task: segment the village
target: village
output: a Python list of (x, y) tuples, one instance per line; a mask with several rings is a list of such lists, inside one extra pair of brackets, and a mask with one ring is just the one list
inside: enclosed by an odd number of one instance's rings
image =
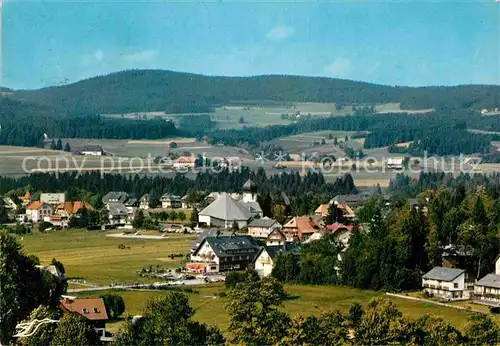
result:
[[(313, 214), (285, 217), (280, 221), (264, 215), (259, 200), (259, 187), (249, 178), (238, 192), (210, 192), (201, 200), (195, 201), (188, 195), (182, 196), (162, 194), (157, 205), (152, 205), (148, 194), (136, 198), (123, 191), (111, 191), (102, 198), (102, 208), (96, 211), (88, 202), (67, 200), (64, 192), (44, 192), (33, 198), (29, 191), (17, 198), (18, 204), (11, 197), (3, 197), (3, 205), (12, 220), (24, 227), (33, 227), (45, 232), (56, 232), (79, 225), (78, 220), (91, 213), (95, 214), (95, 223), (87, 228), (97, 231), (120, 231), (106, 236), (169, 241), (173, 233), (194, 237), (190, 249), (186, 249), (183, 267), (155, 277), (164, 281), (155, 283), (154, 287), (201, 285), (222, 281), (228, 273), (252, 269), (262, 278), (271, 276), (279, 255), (289, 254), (300, 261), (301, 248), (326, 237), (341, 249), (337, 256), (338, 263), (342, 262), (343, 255), (348, 248), (353, 234), (370, 232), (370, 225), (357, 221), (357, 213), (374, 194), (335, 195), (328, 203), (319, 205)], [(495, 272), (477, 279), (456, 265), (467, 259), (467, 253), (450, 245), (443, 251), (442, 266), (435, 267), (421, 277), (421, 294), (414, 295), (428, 300), (444, 302), (464, 301), (497, 309), (500, 305), (500, 255), (495, 261)], [(111, 340), (106, 332), (106, 311), (102, 298), (85, 298), (65, 294), (60, 301), (61, 309), (76, 312), (93, 322), (102, 340)], [(408, 198), (405, 202), (408, 208), (416, 208), (428, 214), (427, 199)], [(136, 221), (156, 219), (162, 213), (176, 212), (177, 221), (154, 223)], [(59, 280), (66, 280), (55, 264), (40, 265), (39, 269), (48, 271)], [(149, 288), (151, 284), (124, 283), (113, 288)], [(390, 196), (379, 195), (387, 206), (392, 202)], [(290, 202), (287, 196), (283, 194), (283, 205), (288, 208)], [(92, 290), (106, 289), (105, 286), (88, 286)]]

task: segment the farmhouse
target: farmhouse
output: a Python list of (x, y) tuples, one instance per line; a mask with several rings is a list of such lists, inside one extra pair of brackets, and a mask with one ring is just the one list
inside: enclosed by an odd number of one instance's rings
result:
[(102, 156), (104, 152), (101, 145), (88, 145), (86, 146), (85, 146), (79, 151), (81, 155), (90, 156)]
[(255, 245), (251, 237), (245, 235), (224, 236), (206, 237), (200, 244), (191, 256), (191, 264), (187, 264), (187, 269), (199, 263), (207, 263), (205, 268), (207, 272), (221, 272), (235, 270), (244, 270), (251, 264), (260, 248)]
[(173, 168), (179, 170), (193, 169), (197, 166), (196, 165), (197, 158), (193, 156), (181, 156), (177, 159), (176, 159), (173, 165)]
[(315, 215), (323, 217), (325, 217), (329, 215), (329, 204), (321, 204), (315, 211)]
[(68, 201), (58, 205), (55, 209), (54, 214), (61, 217), (66, 218), (68, 218), (77, 215), (81, 213), (83, 209), (89, 210), (91, 211), (95, 209), (89, 204), (85, 202), (77, 201), (74, 202)]
[(162, 208), (169, 208), (174, 209), (181, 208), (182, 204), (180, 196), (165, 194), (161, 197), (160, 201), (161, 199)]
[(109, 214), (108, 213), (109, 223), (112, 225), (116, 225), (125, 224), (131, 219), (130, 217), (130, 213), (126, 206), (122, 203), (118, 203), (114, 202), (115, 203), (109, 203), (105, 206), (108, 210)]
[(45, 218), (49, 218), (52, 214), (53, 210), (52, 206), (46, 203), (41, 202), (37, 201), (34, 201), (29, 204), (26, 208), (26, 217), (28, 221), (32, 221), (34, 223), (40, 222), (44, 220)]
[(150, 201), (149, 194), (146, 194), (142, 196), (139, 201), (139, 209), (146, 210), (150, 209), (149, 208), (149, 205)]
[[(313, 241), (321, 239), (328, 234), (333, 234), (333, 238), (335, 242), (342, 244), (344, 252), (348, 247), (350, 238), (351, 238), (354, 227), (351, 225), (346, 225), (339, 223), (336, 223), (326, 226), (326, 229), (320, 230), (316, 232), (303, 243), (309, 243)], [(362, 230), (361, 225), (359, 228), (360, 232)]]
[(204, 229), (198, 234), (196, 239), (192, 242), (191, 247), (191, 253), (195, 253), (194, 252), (205, 238), (207, 237), (224, 236), (230, 236), (234, 233), (230, 232), (221, 231), (217, 228), (212, 228), (210, 229)]
[(251, 222), (248, 226), (248, 232), (247, 234), (255, 238), (267, 238), (272, 231), (276, 228), (281, 228), (282, 226), (280, 223), (273, 219), (267, 217), (263, 217), (265, 218), (256, 219)]
[(14, 216), (17, 209), (17, 204), (9, 197), (4, 197), (3, 200), (4, 207), (7, 209), (8, 214), (12, 217)]
[(352, 194), (348, 195), (338, 195), (331, 199), (329, 203), (330, 204), (340, 205), (344, 204), (348, 205), (351, 209), (355, 209), (362, 202), (366, 199), (366, 197), (362, 195)]
[(290, 252), (294, 253), (298, 257), (300, 249), (298, 245), (294, 243), (286, 243), (282, 245), (270, 246), (263, 246), (257, 254), (253, 263), (253, 267), (260, 277), (265, 277), (270, 276), (274, 267), (276, 257), (279, 253)]
[(465, 270), (456, 268), (436, 267), (422, 276), (422, 281), (423, 291), (433, 296), (449, 300), (468, 299), (470, 295), (470, 291), (467, 287), (466, 282), (467, 275)]
[(488, 305), (500, 306), (500, 254), (495, 261), (495, 273), (489, 274), (477, 281), (474, 285), (474, 292), (475, 296), (479, 298), (483, 302), (490, 304)]
[(220, 197), (204, 209), (199, 214), (199, 222), (211, 226), (226, 228), (231, 228), (234, 222), (239, 228), (243, 228), (247, 226), (248, 222), (252, 216), (252, 212), (245, 206), (231, 198), (228, 194), (222, 193)]
[(275, 228), (268, 236), (266, 239), (266, 244), (267, 246), (284, 245), (287, 241), (285, 234), (284, 234), (280, 228)]
[(390, 158), (387, 160), (386, 167), (389, 169), (403, 169), (404, 167), (404, 158)]
[(102, 198), (103, 205), (104, 204), (113, 203), (125, 203), (130, 197), (128, 193), (121, 191), (112, 191), (108, 193)]
[(100, 337), (104, 337), (106, 330), (106, 324), (108, 317), (105, 307), (104, 302), (102, 298), (84, 298), (64, 297), (59, 301), (59, 306), (62, 311), (66, 313), (77, 313), (86, 318), (88, 322), (95, 330)]
[(41, 193), (40, 196), (40, 202), (49, 204), (50, 205), (54, 208), (61, 204), (65, 202), (65, 194), (63, 193)]
[(305, 217), (295, 217), (289, 221), (283, 226), (282, 230), (286, 237), (287, 241), (292, 241), (293, 239), (297, 239), (302, 242), (304, 241), (313, 234), (320, 229), (320, 224), (312, 218), (304, 216)]

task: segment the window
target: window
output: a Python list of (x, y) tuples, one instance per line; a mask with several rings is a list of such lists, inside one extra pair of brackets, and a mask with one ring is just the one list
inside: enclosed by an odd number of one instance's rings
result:
[(455, 283), (453, 284), (454, 288), (458, 288), (458, 283)]
[(90, 312), (85, 308), (83, 308), (83, 312), (84, 314), (88, 314)]
[(94, 313), (100, 313), (100, 310), (97, 308), (95, 308), (93, 309)]

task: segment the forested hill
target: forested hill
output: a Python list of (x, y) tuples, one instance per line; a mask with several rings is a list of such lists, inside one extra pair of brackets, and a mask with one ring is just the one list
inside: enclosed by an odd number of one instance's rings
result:
[(161, 70), (129, 70), (83, 80), (72, 84), (33, 90), (15, 91), (9, 96), (16, 99), (32, 101), (66, 112), (103, 113), (122, 113), (140, 111), (166, 111), (171, 113), (194, 112), (206, 112), (215, 106), (235, 101), (270, 100), (274, 101), (305, 102), (370, 103), (400, 102), (403, 108), (410, 109), (435, 108), (459, 109), (464, 108), (487, 108), (500, 107), (500, 86), (471, 85), (452, 87), (425, 87), (417, 88), (388, 86), (331, 78), (275, 75), (248, 77), (215, 77)]

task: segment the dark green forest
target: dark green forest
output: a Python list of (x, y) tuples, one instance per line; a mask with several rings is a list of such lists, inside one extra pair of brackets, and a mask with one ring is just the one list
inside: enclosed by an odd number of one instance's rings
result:
[(111, 119), (95, 115), (78, 113), (60, 117), (59, 113), (48, 107), (35, 104), (16, 101), (6, 98), (0, 98), (0, 145), (10, 145), (21, 146), (42, 147), (44, 143), (44, 133), (53, 138), (98, 138), (121, 139), (152, 139), (163, 138), (177, 134), (177, 130), (173, 123), (160, 118), (144, 120)]
[(439, 109), (488, 108), (499, 107), (500, 86), (470, 85), (451, 87), (396, 87), (339, 79), (316, 77), (277, 75), (268, 75), (248, 77), (224, 77), (208, 76), (163, 70), (129, 70), (91, 78), (67, 85), (51, 87), (35, 90), (22, 90), (13, 92), (11, 97), (21, 100), (26, 100), (49, 106), (62, 112), (121, 113), (143, 111), (165, 111), (169, 113), (208, 112), (215, 106), (237, 101), (256, 100), (266, 100), (286, 102), (332, 102), (344, 104), (361, 103), (378, 103), (399, 102), (404, 109), (434, 108)]

